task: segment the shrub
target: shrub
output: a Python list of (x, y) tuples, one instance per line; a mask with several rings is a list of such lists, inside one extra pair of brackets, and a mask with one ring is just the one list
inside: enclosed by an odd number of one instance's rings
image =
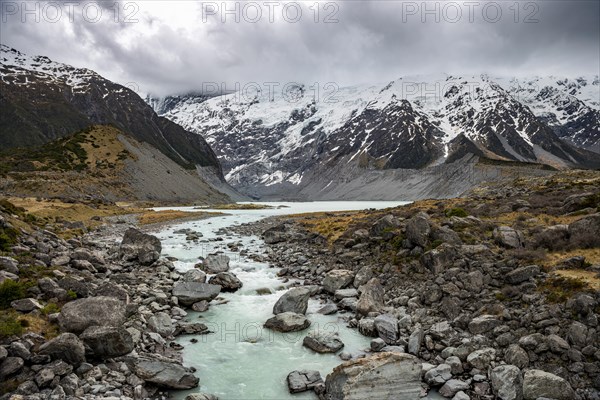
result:
[(41, 309), (42, 314), (47, 315), (56, 313), (60, 312), (60, 307), (55, 303), (51, 303), (53, 302), (49, 303)]
[(23, 326), (22, 322), (17, 319), (15, 313), (11, 312), (7, 313), (0, 313), (0, 338), (4, 338), (15, 335), (17, 336), (23, 334)]
[(8, 279), (0, 284), (0, 309), (6, 309), (10, 307), (10, 303), (15, 300), (21, 299), (26, 297), (26, 286), (22, 283)]
[(77, 299), (77, 294), (73, 289), (72, 291), (71, 289), (67, 291), (67, 293), (68, 297), (74, 300)]
[(463, 218), (468, 216), (469, 215), (463, 208), (457, 207), (455, 208), (447, 209), (445, 213), (447, 217), (453, 217), (451, 216), (461, 217)]

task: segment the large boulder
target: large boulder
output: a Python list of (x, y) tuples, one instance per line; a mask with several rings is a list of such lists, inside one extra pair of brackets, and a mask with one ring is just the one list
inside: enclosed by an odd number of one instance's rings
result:
[(336, 269), (327, 273), (322, 283), (324, 290), (332, 294), (334, 294), (337, 290), (342, 289), (346, 287), (352, 283), (354, 279), (354, 272), (348, 270)]
[(426, 247), (429, 241), (429, 236), (432, 230), (431, 222), (429, 216), (424, 212), (419, 212), (414, 216), (407, 221), (406, 228), (406, 236), (415, 246)]
[(185, 368), (180, 364), (166, 359), (150, 358), (140, 358), (135, 361), (134, 366), (134, 371), (137, 376), (145, 381), (167, 389), (191, 389), (197, 387), (199, 383), (199, 379), (192, 374), (189, 370)]
[(303, 287), (297, 287), (289, 290), (280, 297), (273, 307), (273, 314), (277, 315), (286, 312), (291, 312), (299, 314), (305, 314), (307, 310), (311, 291), (309, 288)]
[(344, 347), (344, 343), (340, 340), (338, 334), (312, 332), (303, 339), (303, 345), (319, 353), (334, 353), (338, 351)]
[(491, 315), (482, 315), (475, 318), (469, 322), (469, 331), (473, 334), (480, 334), (488, 332), (492, 330), (498, 326), (501, 325), (501, 321), (499, 320), (497, 316)]
[(298, 393), (310, 390), (312, 390), (316, 387), (323, 384), (323, 381), (319, 372), (319, 371), (308, 370), (292, 371), (287, 377), (288, 388), (290, 393)]
[(49, 356), (55, 360), (63, 360), (70, 364), (77, 366), (85, 361), (85, 348), (83, 343), (74, 333), (64, 333), (41, 345), (39, 349), (39, 354)]
[(217, 297), (221, 290), (221, 286), (204, 283), (194, 282), (178, 282), (173, 289), (173, 296), (177, 297), (180, 304), (186, 306), (190, 306), (195, 303), (205, 300), (206, 301), (210, 301)]
[(209, 274), (216, 274), (222, 272), (227, 272), (230, 267), (230, 258), (224, 254), (208, 255), (202, 263), (198, 265), (201, 270)]
[(167, 313), (163, 312), (158, 312), (150, 317), (148, 320), (148, 329), (153, 332), (157, 333), (163, 337), (167, 338), (171, 336), (175, 331), (175, 327), (170, 317)]
[(145, 266), (153, 263), (159, 259), (162, 249), (161, 243), (159, 239), (152, 235), (146, 234), (134, 228), (129, 228), (125, 233), (119, 249), (119, 254), (120, 258), (129, 261), (138, 261)]
[(86, 329), (80, 336), (86, 346), (90, 348), (94, 356), (101, 359), (115, 357), (130, 353), (134, 348), (134, 344), (132, 336), (124, 327), (98, 326), (93, 326)]
[(362, 292), (357, 303), (357, 313), (360, 315), (365, 316), (372, 312), (378, 312), (382, 310), (384, 306), (384, 289), (380, 282), (377, 278), (373, 278), (367, 283), (361, 287)]
[(126, 321), (126, 307), (125, 303), (115, 298), (100, 296), (98, 297), (92, 297), (73, 301), (68, 303), (63, 306), (58, 317), (59, 324), (62, 330), (67, 332), (80, 333), (91, 326), (120, 326)]
[(523, 400), (523, 380), (521, 372), (519, 368), (513, 365), (502, 365), (493, 369), (491, 375), (492, 391), (499, 400)]
[(181, 278), (182, 283), (183, 282), (192, 282), (205, 283), (207, 279), (206, 273), (198, 269), (193, 268), (185, 272)]
[(436, 275), (440, 274), (449, 268), (453, 266), (454, 261), (458, 258), (458, 253), (457, 248), (449, 244), (445, 243), (432, 250), (428, 251), (421, 256), (421, 264), (432, 273)]
[(420, 398), (421, 388), (421, 378), (422, 366), (416, 357), (407, 354), (384, 352), (369, 357), (348, 361), (338, 366), (327, 376), (325, 384), (326, 388), (325, 398), (329, 400), (349, 400), (382, 399), (413, 400)]
[(540, 267), (536, 265), (528, 265), (530, 266), (519, 267), (505, 275), (505, 279), (507, 283), (515, 285), (526, 281), (534, 277), (540, 273)]
[(578, 220), (570, 224), (568, 229), (569, 231), (571, 244), (577, 247), (600, 247), (600, 213), (597, 213)]
[(526, 400), (535, 400), (539, 398), (551, 398), (557, 400), (571, 400), (575, 398), (575, 394), (569, 383), (562, 378), (553, 374), (540, 370), (535, 370), (534, 369), (525, 371), (523, 381), (523, 398)]
[(397, 318), (392, 315), (388, 314), (383, 314), (376, 317), (374, 321), (374, 324), (380, 338), (384, 340), (388, 344), (394, 344), (398, 339), (398, 322)]
[(493, 232), (493, 237), (496, 242), (500, 245), (507, 248), (522, 248), (524, 245), (524, 237), (522, 232), (507, 226), (500, 226), (495, 228)]
[(226, 292), (234, 292), (241, 288), (243, 284), (240, 279), (237, 278), (233, 273), (229, 272), (219, 272), (214, 276), (209, 279), (209, 284), (221, 286), (221, 291)]
[(287, 227), (284, 223), (280, 225), (275, 227), (270, 228), (263, 232), (262, 237), (266, 244), (276, 244), (287, 240), (287, 233), (286, 235)]
[(310, 322), (304, 315), (291, 312), (284, 312), (273, 317), (267, 320), (264, 325), (266, 328), (281, 332), (294, 332), (304, 330), (310, 326)]
[(371, 230), (371, 234), (374, 236), (382, 236), (388, 233), (392, 232), (400, 227), (400, 222), (397, 218), (390, 214), (383, 217), (378, 220), (372, 225)]

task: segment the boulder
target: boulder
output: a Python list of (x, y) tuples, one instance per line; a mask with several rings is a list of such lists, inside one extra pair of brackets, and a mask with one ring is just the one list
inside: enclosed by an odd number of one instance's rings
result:
[(23, 367), (25, 363), (23, 359), (19, 357), (6, 357), (0, 364), (0, 378), (4, 378), (14, 374), (20, 371)]
[(454, 261), (458, 258), (458, 253), (455, 247), (449, 244), (445, 243), (432, 250), (428, 251), (421, 256), (421, 264), (432, 273), (436, 275), (443, 273), (447, 269), (453, 266)]
[(392, 232), (400, 227), (400, 222), (397, 218), (392, 215), (386, 215), (378, 220), (372, 225), (371, 230), (371, 235), (379, 237), (384, 235)]
[(218, 400), (220, 399), (216, 396), (211, 394), (203, 393), (196, 393), (188, 395), (187, 395), (184, 400)]
[(83, 343), (75, 334), (69, 333), (64, 333), (41, 345), (39, 349), (39, 354), (49, 356), (55, 360), (62, 360), (70, 364), (77, 366), (85, 361), (85, 348)]
[(357, 303), (357, 313), (360, 315), (365, 316), (372, 312), (380, 312), (384, 306), (384, 289), (380, 282), (377, 278), (373, 278), (367, 283), (361, 287), (362, 292)]
[(424, 212), (419, 212), (414, 216), (407, 221), (406, 228), (406, 236), (414, 245), (419, 246), (425, 248), (429, 241), (429, 236), (432, 230), (431, 223), (429, 216)]
[(465, 391), (470, 389), (470, 384), (466, 382), (456, 379), (449, 379), (440, 389), (438, 393), (447, 398), (451, 398), (457, 393), (461, 391)]
[(489, 366), (491, 362), (495, 360), (496, 352), (495, 348), (485, 348), (480, 350), (477, 350), (469, 354), (467, 358), (467, 362), (475, 368), (481, 370), (485, 370)]
[(506, 274), (505, 280), (507, 283), (515, 285), (526, 281), (536, 276), (540, 273), (540, 267), (536, 265), (530, 265), (528, 266), (520, 267)]
[(284, 312), (273, 317), (267, 320), (264, 325), (266, 328), (281, 332), (294, 332), (304, 330), (310, 326), (310, 322), (304, 315), (291, 312)]
[(462, 245), (462, 241), (459, 236), (455, 231), (448, 227), (442, 226), (443, 227), (438, 227), (433, 230), (431, 236), (434, 241), (438, 241), (442, 243), (445, 243), (453, 245)]
[(523, 378), (520, 369), (513, 365), (502, 365), (493, 369), (491, 373), (491, 382), (494, 395), (500, 400), (523, 400)]
[(493, 232), (493, 237), (496, 242), (500, 245), (507, 248), (522, 248), (524, 245), (524, 237), (522, 232), (507, 226), (500, 226), (495, 228)]
[(600, 247), (600, 213), (597, 213), (578, 220), (570, 224), (569, 225), (570, 243), (578, 247)]
[(428, 385), (433, 386), (440, 386), (442, 385), (452, 378), (451, 366), (447, 364), (441, 364), (433, 368), (426, 372), (424, 376), (424, 380)]
[(148, 320), (148, 329), (153, 332), (155, 332), (165, 338), (172, 336), (175, 331), (175, 327), (172, 322), (171, 317), (167, 313), (163, 312), (158, 312), (150, 317)]
[(33, 298), (26, 298), (24, 299), (15, 300), (10, 303), (11, 307), (17, 311), (21, 312), (26, 313), (43, 308), (41, 304), (37, 300)]
[(3, 270), (13, 274), (19, 274), (18, 261), (15, 259), (11, 257), (0, 256), (0, 270)]
[(134, 371), (137, 376), (145, 381), (167, 389), (191, 389), (197, 387), (199, 383), (199, 379), (192, 374), (188, 369), (184, 368), (181, 364), (165, 359), (143, 358), (135, 359), (134, 367)]
[(501, 322), (496, 316), (492, 315), (482, 315), (475, 318), (469, 323), (469, 331), (473, 334), (480, 334), (488, 332), (492, 330), (501, 324)]
[(80, 336), (86, 346), (92, 350), (93, 356), (102, 359), (120, 356), (130, 353), (134, 348), (134, 344), (132, 336), (124, 327), (98, 326), (93, 326), (86, 329)]
[(68, 303), (63, 306), (58, 317), (58, 322), (62, 330), (67, 332), (80, 333), (91, 326), (111, 326), (115, 327), (120, 326), (126, 321), (126, 306), (124, 302), (112, 297), (98, 296), (100, 297), (92, 297), (73, 301)]
[(180, 304), (186, 306), (190, 306), (195, 303), (205, 300), (206, 301), (210, 301), (217, 297), (221, 290), (221, 286), (204, 283), (194, 282), (178, 282), (173, 289), (173, 296), (177, 297)]
[(336, 304), (331, 303), (327, 303), (329, 304), (326, 304), (318, 310), (318, 313), (325, 315), (329, 315), (334, 314), (338, 312), (338, 308)]
[(527, 352), (517, 344), (511, 344), (506, 351), (504, 355), (505, 361), (509, 364), (514, 365), (521, 369), (527, 367), (529, 364), (529, 357)]
[(419, 354), (420, 348), (424, 338), (424, 332), (423, 328), (419, 325), (411, 334), (409, 338), (408, 351), (410, 354), (417, 355)]
[(371, 267), (369, 266), (364, 266), (357, 272), (353, 282), (353, 285), (356, 289), (365, 284), (373, 278), (373, 272)]
[(237, 278), (233, 273), (229, 272), (219, 272), (214, 276), (209, 279), (209, 284), (221, 286), (221, 291), (226, 292), (234, 292), (241, 288), (243, 284), (240, 279)]
[(303, 339), (303, 345), (319, 353), (334, 353), (338, 351), (344, 347), (344, 343), (340, 340), (338, 334), (324, 333), (313, 332), (315, 333), (311, 333)]
[(134, 228), (129, 228), (125, 233), (119, 249), (119, 257), (127, 261), (138, 261), (144, 265), (150, 265), (159, 259), (162, 249), (161, 241), (156, 237), (152, 235), (146, 234)]
[(393, 344), (397, 341), (398, 337), (398, 320), (393, 316), (389, 314), (383, 314), (376, 317), (374, 321), (374, 324), (380, 338), (384, 340), (388, 344)]
[(230, 267), (230, 258), (224, 254), (208, 255), (204, 260), (199, 266), (201, 270), (209, 274), (216, 274), (220, 272), (227, 272)]
[(287, 236), (286, 233), (287, 227), (283, 224), (269, 229), (265, 230), (262, 235), (263, 241), (267, 244), (275, 244), (286, 241)]
[(309, 390), (313, 390), (316, 386), (320, 386), (324, 383), (319, 371), (308, 370), (292, 371), (287, 377), (288, 388), (290, 393), (297, 393), (304, 392)]
[(273, 308), (273, 314), (277, 315), (286, 312), (292, 312), (298, 314), (304, 314), (306, 313), (311, 292), (309, 288), (303, 287), (297, 287), (289, 290), (278, 299)]
[(322, 283), (323, 289), (329, 293), (334, 294), (336, 290), (342, 289), (346, 287), (352, 283), (354, 279), (354, 272), (347, 270), (336, 269), (327, 273)]
[(94, 296), (103, 296), (116, 298), (122, 301), (127, 304), (128, 304), (130, 300), (128, 291), (121, 286), (115, 283), (111, 282), (104, 282), (98, 287), (94, 291)]
[(414, 357), (407, 354), (384, 352), (367, 357), (348, 361), (338, 366), (327, 377), (325, 383), (327, 400), (393, 399), (419, 399), (421, 391), (421, 375), (422, 367), (420, 362)]
[(336, 300), (340, 300), (353, 297), (358, 298), (359, 294), (358, 290), (354, 288), (348, 288), (344, 289), (340, 289), (335, 291), (334, 295), (334, 299)]
[(523, 381), (523, 396), (524, 400), (536, 400), (539, 398), (551, 398), (557, 400), (571, 400), (575, 398), (575, 394), (569, 383), (562, 378), (553, 374), (540, 370), (533, 369), (525, 371)]
[(370, 337), (377, 337), (378, 333), (374, 323), (374, 318), (362, 318), (358, 323), (358, 329), (359, 333), (365, 336)]
[(205, 283), (207, 278), (206, 273), (198, 269), (193, 268), (185, 272), (181, 278), (180, 281), (185, 282), (192, 282)]

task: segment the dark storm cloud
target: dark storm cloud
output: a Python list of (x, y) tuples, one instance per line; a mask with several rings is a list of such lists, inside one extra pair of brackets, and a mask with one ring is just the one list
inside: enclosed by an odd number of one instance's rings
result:
[[(65, 21), (66, 17), (57, 22), (37, 21), (22, 13), (23, 3), (0, 0), (2, 7), (1, 42), (27, 53), (46, 55), (56, 60), (91, 68), (120, 83), (135, 82), (142, 91), (162, 94), (198, 90), (207, 82), (227, 83), (226, 89), (234, 88), (234, 82), (285, 82), (294, 81), (347, 84), (390, 80), (406, 74), (449, 73), (547, 74), (572, 75), (598, 73), (600, 54), (600, 1), (553, 1), (523, 2), (442, 2), (374, 1), (320, 2), (318, 16), (309, 7), (313, 2), (302, 3), (302, 17), (296, 18), (294, 3), (288, 7), (287, 20), (283, 18), (283, 2), (272, 11), (261, 1), (257, 2), (263, 17), (255, 23), (257, 8), (240, 1), (237, 6), (238, 15), (223, 13), (223, 2), (194, 2), (186, 1), (98, 2), (88, 8), (88, 15), (83, 17), (84, 1), (77, 8), (72, 21)], [(98, 22), (93, 21), (95, 7), (101, 9), (103, 19)], [(236, 3), (227, 4), (229, 10), (236, 10)], [(268, 21), (271, 15), (275, 15), (275, 23)], [(338, 22), (325, 23), (327, 17)], [(15, 3), (20, 10), (14, 11)]]

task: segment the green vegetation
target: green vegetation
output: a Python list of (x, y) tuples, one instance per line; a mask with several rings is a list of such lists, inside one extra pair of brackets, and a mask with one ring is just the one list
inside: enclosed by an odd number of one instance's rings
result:
[(0, 309), (6, 309), (10, 307), (10, 303), (15, 300), (21, 299), (26, 297), (26, 292), (27, 286), (23, 283), (8, 279), (0, 284)]
[(445, 215), (450, 218), (454, 216), (463, 218), (468, 216), (469, 215), (463, 208), (457, 207), (455, 208), (453, 208), (446, 210)]
[(41, 309), (42, 314), (47, 316), (47, 315), (56, 313), (60, 312), (60, 307), (55, 303), (51, 303), (53, 302), (49, 303)]
[(75, 299), (77, 299), (77, 293), (73, 290), (68, 290), (67, 293), (68, 297), (74, 300)]
[(27, 325), (27, 322), (23, 323), (24, 322), (17, 318), (17, 314), (13, 311), (9, 312), (0, 312), (0, 339), (15, 335), (17, 336), (22, 334), (24, 329), (23, 325)]
[(548, 301), (554, 303), (562, 303), (566, 301), (574, 295), (580, 292), (588, 290), (589, 288), (585, 281), (581, 279), (562, 276), (551, 276), (540, 286), (540, 290), (545, 294)]

